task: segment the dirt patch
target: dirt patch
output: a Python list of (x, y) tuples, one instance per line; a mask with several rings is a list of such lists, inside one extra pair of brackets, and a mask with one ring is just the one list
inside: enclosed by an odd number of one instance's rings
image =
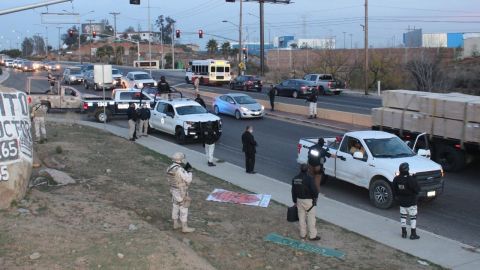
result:
[[(190, 211), (190, 225), (198, 229), (194, 234), (184, 234), (172, 230), (170, 216), (171, 206), (167, 183), (164, 172), (170, 162), (168, 158), (120, 138), (90, 128), (53, 124), (47, 128), (52, 135), (48, 144), (37, 145), (38, 155), (44, 159), (53, 157), (78, 183), (74, 185), (55, 187), (42, 185), (30, 190), (26, 200), (7, 211), (0, 212), (0, 269), (207, 269), (433, 269), (437, 266), (421, 266), (415, 258), (320, 220), (318, 226), (321, 237), (320, 245), (341, 250), (347, 254), (344, 261), (298, 251), (264, 241), (264, 237), (271, 232), (298, 239), (297, 225), (285, 222), (285, 207), (273, 202), (268, 208), (262, 208), (207, 202), (206, 197), (216, 187), (240, 192), (240, 188), (195, 170), (191, 193), (193, 201)], [(34, 260), (29, 257), (36, 252), (40, 253), (40, 258)], [(27, 209), (28, 213), (19, 213), (18, 208)], [(55, 150), (58, 145), (62, 147), (61, 153)]]

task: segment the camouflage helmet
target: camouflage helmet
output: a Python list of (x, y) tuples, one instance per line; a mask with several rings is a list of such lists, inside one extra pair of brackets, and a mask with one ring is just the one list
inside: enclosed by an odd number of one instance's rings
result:
[(171, 158), (173, 162), (180, 163), (182, 163), (185, 159), (185, 154), (184, 154), (180, 152), (177, 152), (173, 154)]

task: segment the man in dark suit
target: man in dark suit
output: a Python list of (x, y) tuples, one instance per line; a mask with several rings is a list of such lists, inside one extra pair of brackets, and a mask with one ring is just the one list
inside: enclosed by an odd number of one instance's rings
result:
[(253, 134), (252, 136), (253, 131), (253, 127), (251, 126), (247, 126), (245, 131), (242, 136), (242, 142), (243, 146), (242, 150), (245, 154), (246, 164), (246, 172), (250, 174), (255, 174), (254, 168), (255, 164), (255, 158), (257, 142), (255, 140)]

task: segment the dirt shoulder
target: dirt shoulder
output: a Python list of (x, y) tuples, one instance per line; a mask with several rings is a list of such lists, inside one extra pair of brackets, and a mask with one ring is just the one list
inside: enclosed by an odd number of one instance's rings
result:
[[(196, 170), (190, 192), (193, 200), (190, 210), (190, 225), (198, 229), (193, 235), (171, 230), (171, 201), (164, 172), (170, 162), (168, 158), (120, 138), (96, 130), (75, 125), (50, 124), (48, 128), (50, 136), (49, 144), (36, 145), (38, 155), (43, 164), (60, 168), (77, 180), (77, 184), (59, 187), (42, 185), (32, 189), (25, 200), (0, 213), (0, 269), (216, 269), (428, 269), (437, 269), (437, 266), (423, 266), (418, 263), (418, 259), (322, 221), (316, 223), (322, 240), (318, 244), (324, 247), (337, 249), (346, 253), (345, 259), (341, 260), (299, 251), (264, 241), (265, 236), (273, 232), (298, 240), (297, 224), (285, 222), (286, 208), (273, 202), (266, 208), (209, 202), (204, 200), (215, 187), (235, 191), (243, 190)], [(40, 258), (31, 257), (36, 251)]]

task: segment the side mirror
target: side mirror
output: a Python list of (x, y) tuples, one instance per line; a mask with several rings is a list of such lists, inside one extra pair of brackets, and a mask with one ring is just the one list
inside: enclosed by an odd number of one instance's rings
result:
[(353, 158), (359, 160), (363, 160), (364, 158), (364, 156), (362, 152), (358, 151), (353, 153)]
[(431, 151), (426, 149), (419, 149), (417, 153), (417, 155), (422, 156), (428, 158), (432, 157), (431, 156)]

